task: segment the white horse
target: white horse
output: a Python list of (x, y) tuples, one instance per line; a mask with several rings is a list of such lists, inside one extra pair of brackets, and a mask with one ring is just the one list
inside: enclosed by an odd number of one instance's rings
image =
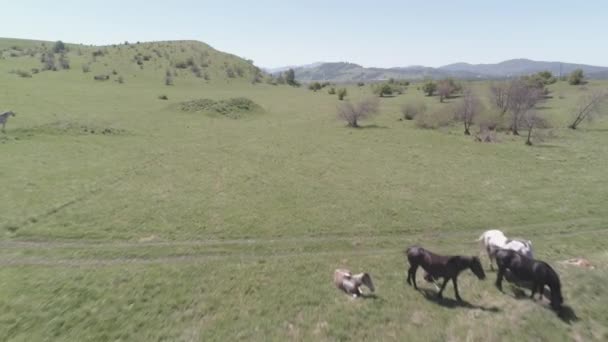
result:
[(361, 286), (364, 285), (374, 292), (375, 290), (371, 277), (368, 273), (362, 273), (353, 275), (349, 270), (343, 269), (336, 269), (334, 273), (334, 285), (339, 289), (352, 296), (356, 298), (363, 295), (360, 289)]
[(498, 250), (503, 249), (512, 250), (522, 254), (527, 257), (533, 258), (532, 243), (530, 240), (512, 239), (507, 238), (501, 230), (487, 230), (478, 239), (481, 243), (483, 249), (485, 249), (490, 260), (490, 268), (494, 271), (493, 260), (495, 263), (495, 254)]

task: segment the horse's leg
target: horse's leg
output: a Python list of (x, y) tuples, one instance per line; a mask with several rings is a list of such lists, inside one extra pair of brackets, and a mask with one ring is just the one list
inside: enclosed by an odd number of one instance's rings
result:
[(490, 245), (486, 246), (486, 250), (488, 255), (488, 257), (490, 261), (490, 268), (493, 272), (494, 271), (493, 262), (493, 255)]
[(537, 289), (539, 285), (538, 286), (538, 282), (534, 281), (532, 287), (532, 292), (530, 296), (531, 299), (534, 299), (534, 295), (536, 294)]
[(501, 292), (503, 291), (502, 286), (502, 281), (504, 274), (504, 270), (506, 270), (502, 267), (499, 267), (497, 277), (495, 284), (495, 285)]
[(419, 265), (412, 265), (408, 271), (408, 284), (412, 285), (412, 281), (415, 289), (419, 289), (417, 287), (416, 278), (416, 274), (418, 266)]
[(541, 300), (543, 299), (544, 295), (544, 289), (545, 285), (542, 281), (539, 285), (538, 291), (539, 291), (540, 296), (539, 296)]
[(448, 281), (449, 281), (449, 278), (447, 277), (443, 279), (445, 280), (444, 281), (437, 295), (438, 298), (442, 298), (442, 293), (444, 290), (446, 286)]
[(452, 278), (453, 285), (456, 299), (459, 301), (463, 301), (462, 300), (459, 294), (457, 282), (457, 276), (456, 276)]

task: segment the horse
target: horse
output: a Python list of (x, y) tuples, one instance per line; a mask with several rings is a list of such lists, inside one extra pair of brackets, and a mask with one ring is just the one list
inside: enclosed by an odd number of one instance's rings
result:
[(360, 288), (364, 284), (371, 292), (375, 292), (375, 288), (370, 275), (367, 273), (361, 273), (353, 275), (349, 270), (343, 269), (336, 269), (334, 272), (334, 284), (337, 288), (350, 295), (356, 298), (363, 295)]
[(408, 284), (413, 285), (415, 289), (418, 289), (416, 282), (416, 271), (420, 265), (427, 273), (424, 280), (431, 281), (438, 278), (445, 278), (437, 295), (441, 299), (442, 293), (446, 286), (448, 281), (452, 279), (456, 300), (462, 301), (458, 291), (457, 278), (462, 271), (469, 269), (481, 280), (485, 279), (485, 274), (481, 265), (479, 258), (474, 256), (444, 256), (433, 253), (419, 246), (410, 246), (405, 252), (410, 266), (407, 279)]
[(502, 293), (502, 279), (507, 270), (511, 272), (512, 276), (518, 280), (532, 282), (532, 292), (530, 296), (533, 300), (537, 290), (540, 294), (542, 300), (545, 285), (548, 285), (551, 291), (551, 305), (553, 309), (559, 310), (564, 301), (561, 292), (561, 285), (559, 277), (555, 270), (546, 262), (529, 258), (517, 252), (511, 250), (501, 249), (494, 254), (499, 268), (495, 285)]
[(533, 258), (532, 242), (528, 240), (514, 239), (508, 239), (501, 230), (487, 230), (478, 239), (481, 243), (483, 249), (485, 249), (490, 260), (490, 269), (494, 271), (493, 262), (495, 258), (494, 255), (498, 249), (506, 249), (515, 251), (521, 253), (529, 258)]
[(2, 132), (5, 132), (5, 126), (9, 116), (11, 116), (15, 117), (16, 115), (13, 111), (10, 111), (0, 114), (0, 123), (2, 126)]

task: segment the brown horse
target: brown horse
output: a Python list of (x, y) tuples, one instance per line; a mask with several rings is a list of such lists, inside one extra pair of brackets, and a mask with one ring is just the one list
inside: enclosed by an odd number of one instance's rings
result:
[(485, 279), (485, 274), (478, 257), (470, 256), (444, 256), (435, 254), (421, 247), (415, 246), (407, 248), (406, 253), (410, 266), (407, 279), (408, 284), (412, 285), (412, 280), (415, 289), (418, 289), (416, 282), (416, 272), (419, 265), (429, 274), (425, 276), (425, 280), (431, 280), (439, 278), (445, 278), (438, 293), (438, 297), (442, 298), (442, 293), (449, 280), (452, 280), (456, 299), (462, 301), (458, 291), (457, 278), (460, 273), (464, 270), (469, 269), (480, 279)]

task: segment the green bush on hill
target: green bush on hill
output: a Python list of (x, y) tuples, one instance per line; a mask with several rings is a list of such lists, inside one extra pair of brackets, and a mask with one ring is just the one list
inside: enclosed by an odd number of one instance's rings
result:
[(210, 99), (200, 99), (188, 101), (180, 103), (180, 110), (188, 112), (205, 112), (213, 114), (218, 114), (235, 119), (239, 118), (248, 113), (254, 113), (263, 111), (262, 107), (250, 99), (242, 97), (235, 98), (231, 98), (217, 101)]

